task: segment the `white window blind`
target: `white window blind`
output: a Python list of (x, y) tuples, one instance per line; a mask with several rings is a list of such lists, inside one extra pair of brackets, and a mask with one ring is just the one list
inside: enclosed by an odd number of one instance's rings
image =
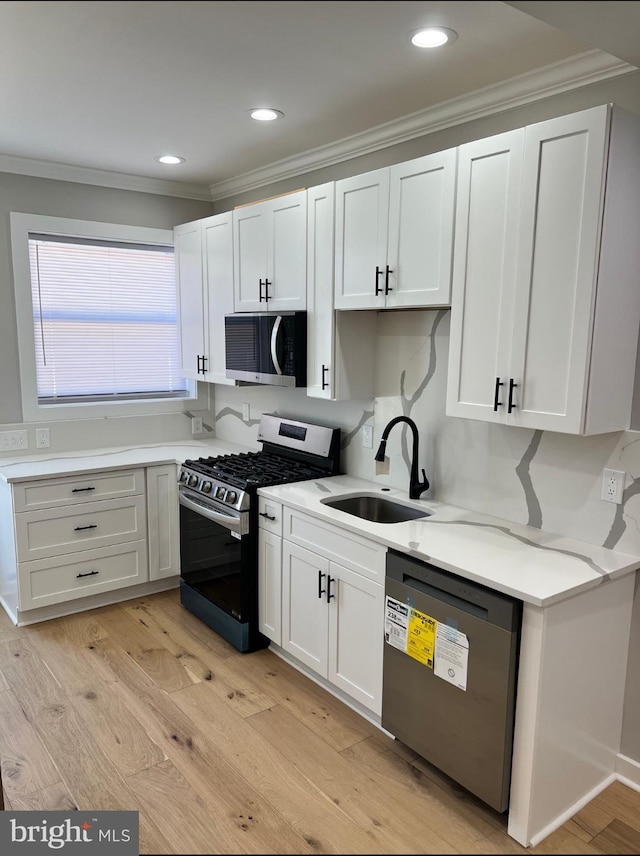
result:
[(184, 397), (187, 393), (187, 382), (180, 376), (176, 311), (176, 290), (173, 248), (102, 240), (51, 236), (29, 233), (29, 250), (36, 363), (38, 404), (46, 404)]

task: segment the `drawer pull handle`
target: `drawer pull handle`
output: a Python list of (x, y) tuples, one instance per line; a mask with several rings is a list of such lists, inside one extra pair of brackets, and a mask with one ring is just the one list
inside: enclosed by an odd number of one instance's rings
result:
[(84, 573), (78, 573), (75, 578), (79, 578), (88, 577), (94, 575), (98, 575), (100, 571), (94, 570), (92, 570), (92, 571)]
[(89, 524), (91, 525), (81, 526), (75, 527), (74, 531), (79, 531), (92, 529), (97, 528), (97, 524)]
[(267, 512), (259, 512), (259, 516), (260, 516), (269, 520), (274, 521), (276, 520), (276, 517), (268, 514)]
[(77, 492), (81, 492), (92, 491), (96, 489), (95, 487), (91, 486), (89, 487), (79, 488), (75, 488), (70, 492), (74, 493)]

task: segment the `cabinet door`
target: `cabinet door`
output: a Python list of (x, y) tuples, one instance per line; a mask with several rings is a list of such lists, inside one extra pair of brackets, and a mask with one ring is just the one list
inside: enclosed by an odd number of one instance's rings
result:
[(234, 311), (263, 311), (267, 308), (264, 301), (265, 285), (260, 286), (260, 281), (264, 282), (267, 276), (268, 217), (264, 202), (233, 211), (234, 297)]
[(205, 219), (202, 222), (203, 246), (203, 265), (207, 296), (207, 359), (204, 380), (221, 384), (236, 385), (235, 381), (225, 376), (225, 336), (224, 319), (226, 315), (234, 312), (233, 287), (233, 265), (232, 216), (231, 211)]
[(382, 666), (384, 619), (384, 591), (383, 586), (332, 562), (329, 567), (330, 602), (329, 615), (329, 647), (328, 680), (376, 714), (381, 714), (382, 692)]
[(389, 169), (386, 168), (336, 182), (336, 251), (335, 274), (335, 309), (353, 309), (382, 308), (385, 304), (384, 289), (387, 258), (387, 244), (389, 197)]
[(149, 579), (153, 580), (178, 575), (180, 571), (179, 526), (179, 507), (176, 464), (147, 467), (147, 498), (149, 554)]
[(259, 630), (276, 644), (281, 645), (282, 585), (282, 538), (260, 527), (258, 535), (258, 594)]
[(592, 319), (595, 294), (608, 130), (608, 109), (604, 106), (526, 127), (517, 280), (512, 348), (511, 374), (518, 385), (514, 397), (515, 409), (507, 421), (526, 427), (580, 433), (583, 425), (590, 358)]
[(174, 230), (174, 245), (176, 269), (179, 342), (180, 342), (180, 365), (182, 376), (191, 379), (202, 379), (202, 374), (198, 375), (199, 357), (206, 356), (204, 343), (205, 303), (202, 263), (202, 235), (200, 221), (179, 225)]
[(334, 397), (334, 321), (333, 296), (334, 272), (334, 220), (335, 184), (331, 182), (308, 190), (307, 196), (307, 395), (311, 397), (330, 399)]
[(282, 546), (282, 648), (310, 668), (323, 676), (327, 677), (328, 639), (328, 605), (326, 599), (326, 585), (329, 568), (328, 560), (285, 540)]
[(507, 393), (505, 386), (497, 387), (498, 383), (507, 383), (510, 363), (511, 328), (513, 313), (513, 295), (517, 264), (518, 219), (524, 136), (524, 128), (461, 146), (459, 151), (449, 364), (447, 395), (447, 414), (490, 421), (505, 421)]
[(445, 151), (393, 166), (390, 171), (389, 234), (388, 258), (389, 274), (389, 292), (386, 296), (386, 308), (405, 307), (446, 306), (450, 303), (457, 149), (450, 149)]
[(306, 304), (306, 191), (300, 191), (265, 203), (268, 221), (267, 270), (267, 286), (268, 300), (266, 308), (270, 311), (305, 311)]

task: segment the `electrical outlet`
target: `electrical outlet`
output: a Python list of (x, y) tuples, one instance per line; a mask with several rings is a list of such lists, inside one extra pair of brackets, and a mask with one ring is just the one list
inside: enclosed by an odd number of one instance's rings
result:
[(371, 425), (365, 424), (362, 429), (362, 446), (369, 449), (373, 448), (373, 426)]
[(200, 434), (203, 433), (203, 421), (201, 417), (192, 417), (192, 435)]
[(50, 448), (50, 430), (48, 427), (36, 428), (36, 448)]
[(0, 432), (0, 452), (14, 452), (20, 450), (24, 450), (28, 448), (28, 434), (26, 430), (19, 430), (15, 431), (10, 431)]
[(242, 418), (244, 422), (250, 422), (250, 403), (242, 403)]
[(626, 474), (624, 471), (619, 471), (608, 469), (603, 470), (603, 480), (601, 496), (602, 500), (619, 504), (622, 503), (625, 484)]

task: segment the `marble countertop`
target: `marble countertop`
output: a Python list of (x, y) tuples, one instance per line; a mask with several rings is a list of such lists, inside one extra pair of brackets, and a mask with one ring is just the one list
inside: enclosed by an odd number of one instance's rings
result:
[(245, 446), (215, 439), (208, 440), (178, 441), (173, 443), (155, 444), (132, 447), (117, 447), (87, 450), (80, 452), (58, 453), (50, 456), (43, 454), (0, 459), (0, 479), (8, 483), (27, 480), (47, 478), (76, 474), (80, 472), (93, 472), (108, 469), (119, 469), (142, 466), (181, 463), (186, 459), (249, 451)]
[[(260, 489), (260, 494), (394, 549), (539, 607), (545, 607), (640, 568), (640, 558), (505, 520), (432, 500), (409, 500), (407, 492), (394, 488), (383, 490), (375, 483), (349, 476), (336, 476), (323, 479)], [(371, 493), (433, 512), (431, 516), (401, 523), (387, 524), (367, 521), (325, 505), (322, 500), (357, 493)]]

